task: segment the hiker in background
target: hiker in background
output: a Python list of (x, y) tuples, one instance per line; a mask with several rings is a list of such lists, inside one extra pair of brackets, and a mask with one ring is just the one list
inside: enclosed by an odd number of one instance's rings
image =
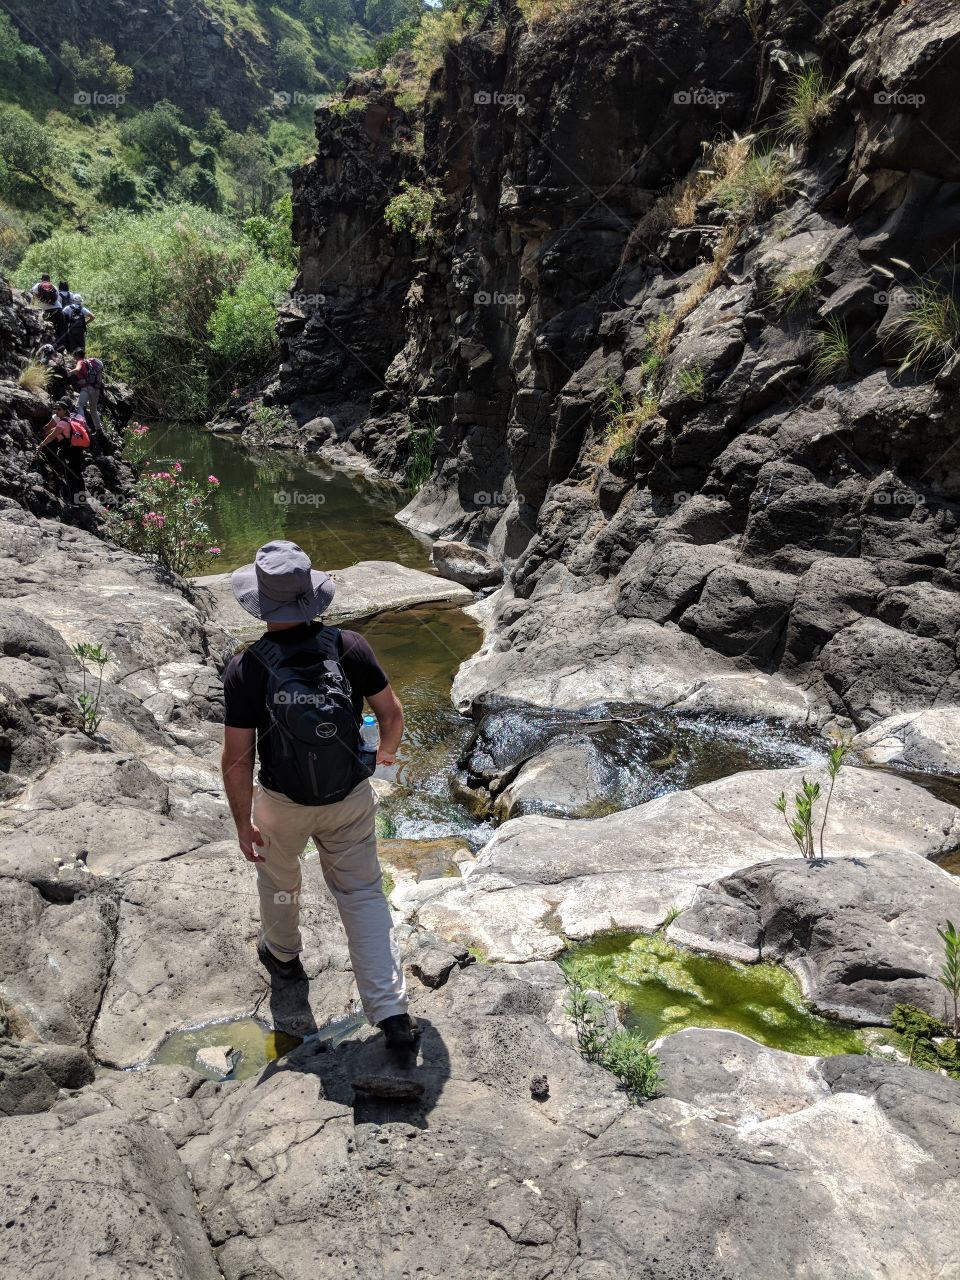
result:
[(75, 295), (71, 293), (69, 283), (65, 280), (61, 280), (57, 287), (62, 307), (66, 307), (76, 300)]
[(98, 432), (104, 432), (98, 409), (100, 393), (103, 383), (103, 362), (95, 357), (86, 358), (81, 348), (73, 352), (75, 363), (72, 373), (79, 391), (76, 408), (77, 412), (87, 417), (91, 426)]
[(54, 446), (50, 456), (55, 469), (65, 478), (71, 503), (79, 504), (85, 500), (85, 488), (83, 470), (86, 463), (86, 456), (83, 451), (90, 447), (90, 438), (84, 418), (77, 413), (71, 414), (67, 401), (58, 401), (54, 408), (54, 414), (44, 429), (46, 433), (37, 446), (37, 453), (49, 446)]
[(52, 326), (54, 344), (58, 343), (65, 331), (62, 304), (60, 294), (50, 279), (49, 274), (44, 274), (32, 287), (30, 292), (43, 312), (45, 318)]
[(85, 354), (85, 340), (87, 325), (95, 318), (92, 312), (84, 306), (81, 295), (73, 294), (71, 303), (62, 309), (63, 319), (63, 334), (57, 340), (55, 345), (61, 350), (66, 350)]
[(44, 311), (50, 311), (60, 308), (62, 304), (58, 288), (52, 284), (49, 274), (43, 274), (38, 282), (32, 286), (30, 292)]

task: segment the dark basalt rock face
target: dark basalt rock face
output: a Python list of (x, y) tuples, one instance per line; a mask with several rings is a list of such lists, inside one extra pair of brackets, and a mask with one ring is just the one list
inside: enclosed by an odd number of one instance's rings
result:
[[(780, 673), (807, 690), (822, 715), (841, 714), (864, 726), (889, 713), (957, 699), (956, 605), (960, 362), (953, 358), (905, 371), (901, 322), (922, 277), (944, 284), (960, 208), (959, 115), (950, 87), (960, 73), (960, 15), (947, 0), (862, 0), (794, 6), (774, 0), (755, 39), (739, 7), (634, 1), (611, 8), (594, 2), (529, 31), (515, 10), (494, 4), (476, 32), (450, 51), (426, 101), (423, 161), (404, 142), (412, 123), (374, 72), (349, 88), (365, 107), (339, 115), (318, 111), (318, 156), (295, 179), (295, 221), (304, 273), (281, 327), (284, 362), (273, 394), (293, 406), (301, 448), (346, 444), (397, 477), (405, 472), (414, 431), (436, 427), (433, 474), (403, 516), (422, 532), (484, 546), (511, 566), (504, 604), (607, 586), (621, 616), (674, 625), (745, 668)], [(708, 194), (680, 225), (657, 199), (709, 161), (709, 146), (736, 131), (775, 141), (791, 73), (815, 56), (833, 90), (828, 117), (795, 152), (782, 200), (748, 217)], [(648, 393), (649, 325), (682, 313), (655, 379), (657, 406), (626, 449), (601, 462), (612, 385), (640, 398)], [(442, 194), (426, 244), (388, 230), (383, 211), (403, 181), (436, 184)], [(819, 381), (810, 364), (828, 323), (845, 326), (849, 364)], [(777, 283), (798, 270), (814, 272), (815, 286), (797, 307), (776, 300)]]

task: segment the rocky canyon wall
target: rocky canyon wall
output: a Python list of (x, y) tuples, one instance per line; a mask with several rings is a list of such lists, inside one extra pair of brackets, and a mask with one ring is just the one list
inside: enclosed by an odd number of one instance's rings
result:
[[(960, 72), (960, 14), (945, 0), (697, 5), (693, 0), (636, 0), (617, 6), (589, 2), (531, 28), (512, 7), (493, 4), (476, 31), (449, 51), (423, 106), (424, 157), (410, 144), (421, 121), (403, 110), (377, 72), (353, 83), (351, 110), (318, 112), (318, 157), (295, 178), (295, 228), (303, 253), (303, 276), (281, 322), (284, 352), (278, 395), (292, 404), (304, 448), (346, 441), (393, 475), (402, 475), (415, 437), (434, 435), (432, 474), (404, 515), (416, 529), (485, 545), (513, 567), (494, 622), (505, 646), (537, 641), (560, 592), (614, 629), (641, 620), (689, 636), (743, 670), (780, 673), (804, 690), (820, 716), (839, 714), (857, 723), (957, 697), (956, 545), (960, 365), (948, 347), (904, 370), (910, 320), (924, 296), (950, 297), (960, 195), (960, 117), (951, 87)], [(405, 182), (436, 194), (432, 229), (425, 241), (389, 230), (383, 211)], [(788, 136), (786, 111), (806, 67), (822, 74), (822, 111), (806, 135)]]

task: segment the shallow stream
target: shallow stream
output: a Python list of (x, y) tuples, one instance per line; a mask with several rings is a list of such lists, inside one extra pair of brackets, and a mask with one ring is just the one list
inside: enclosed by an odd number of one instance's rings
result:
[[(553, 738), (578, 728), (555, 717), (528, 718), (514, 713), (488, 719), (472, 739), (473, 725), (454, 711), (448, 694), (457, 667), (481, 645), (480, 629), (461, 610), (438, 604), (380, 615), (362, 626), (405, 706), (408, 729), (396, 766), (388, 776), (395, 786), (381, 806), (381, 856), (400, 874), (457, 875), (457, 846), (479, 847), (492, 831), (454, 797), (449, 784), (457, 761), (469, 749), (470, 766), (508, 768)], [(236, 440), (209, 435), (194, 426), (158, 427), (149, 438), (154, 461), (182, 460), (187, 476), (219, 478), (211, 524), (221, 554), (216, 567), (226, 572), (251, 560), (259, 544), (279, 536), (295, 540), (325, 569), (343, 568), (363, 559), (386, 559), (428, 571), (427, 547), (393, 518), (406, 499), (402, 491), (308, 458), (244, 448)], [(776, 1047), (807, 1053), (863, 1052), (859, 1034), (810, 1015), (790, 975), (769, 965), (747, 969), (687, 953), (662, 953), (662, 939), (600, 939), (570, 955), (579, 975), (623, 1003), (629, 1024), (648, 1037), (691, 1025), (726, 1026)], [(694, 722), (662, 714), (632, 726), (611, 728), (603, 745), (617, 779), (613, 808), (745, 769), (822, 761), (821, 745), (798, 733), (733, 721)], [(296, 1043), (247, 1018), (177, 1032), (166, 1040), (155, 1061), (194, 1064), (197, 1048), (228, 1043), (240, 1052), (234, 1075), (251, 1074)]]

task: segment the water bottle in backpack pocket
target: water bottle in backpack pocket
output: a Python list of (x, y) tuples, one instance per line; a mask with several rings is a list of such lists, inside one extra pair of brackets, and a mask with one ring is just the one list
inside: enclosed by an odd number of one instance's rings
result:
[(370, 768), (371, 773), (375, 770), (377, 754), (379, 743), (379, 727), (375, 715), (368, 713), (363, 716), (360, 728), (361, 750), (360, 755), (364, 766)]
[(338, 629), (324, 627), (297, 646), (279, 644), (267, 634), (248, 649), (267, 669), (267, 707), (272, 744), (272, 784), (297, 803), (315, 805), (334, 803), (345, 798), (361, 780), (372, 775), (376, 763), (364, 760), (360, 735), (353, 704), (351, 687), (338, 657)]

